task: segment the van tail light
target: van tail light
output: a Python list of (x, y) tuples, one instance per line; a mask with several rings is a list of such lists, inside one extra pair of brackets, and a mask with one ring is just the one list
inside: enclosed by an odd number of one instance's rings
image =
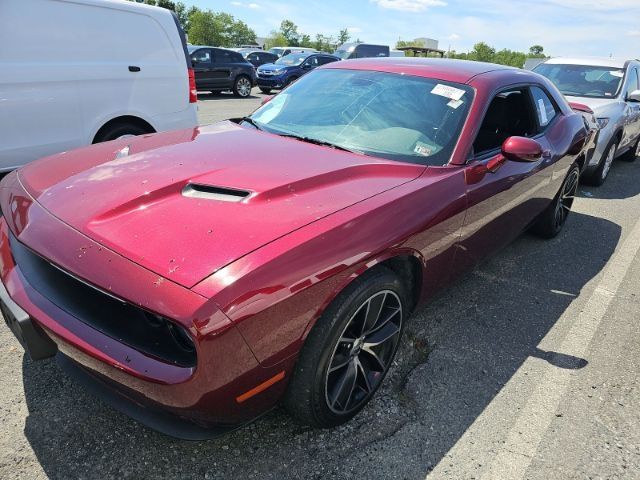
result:
[(197, 91), (196, 87), (194, 70), (191, 68), (188, 69), (189, 89), (189, 103), (196, 103), (197, 101)]

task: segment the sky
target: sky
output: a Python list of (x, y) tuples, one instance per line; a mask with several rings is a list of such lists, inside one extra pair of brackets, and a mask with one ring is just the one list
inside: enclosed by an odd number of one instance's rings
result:
[(394, 46), (398, 39), (409, 40), (419, 37), (439, 39), (441, 49), (461, 52), (470, 50), (476, 42), (483, 41), (498, 49), (505, 48), (527, 52), (531, 45), (542, 44), (547, 54), (553, 56), (609, 56), (640, 59), (640, 0), (372, 0), (313, 0), (295, 1), (259, 0), (183, 0), (186, 4), (230, 13), (253, 28), (259, 36), (266, 36), (286, 18), (298, 24), (300, 33), (308, 33), (314, 38), (316, 33), (336, 36), (340, 29), (347, 27), (353, 37), (369, 43), (380, 43)]

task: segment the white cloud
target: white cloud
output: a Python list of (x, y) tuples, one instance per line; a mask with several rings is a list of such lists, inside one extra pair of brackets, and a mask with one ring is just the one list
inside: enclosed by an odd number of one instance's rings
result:
[(231, 1), (230, 4), (234, 6), (239, 7), (253, 9), (260, 9), (261, 7), (259, 4), (255, 3), (245, 3), (238, 1)]
[(441, 0), (369, 0), (383, 8), (411, 12), (421, 12), (430, 7), (445, 6), (448, 4)]
[(640, 30), (633, 30), (626, 33), (630, 36), (640, 36)]
[(457, 40), (461, 38), (461, 36), (455, 33), (454, 33), (445, 38), (447, 38), (449, 40)]

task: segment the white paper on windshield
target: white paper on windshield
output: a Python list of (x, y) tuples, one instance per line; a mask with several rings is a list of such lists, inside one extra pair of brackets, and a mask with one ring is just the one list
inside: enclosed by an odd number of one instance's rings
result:
[(613, 71), (609, 71), (609, 74), (615, 77), (622, 78), (624, 75), (623, 71), (615, 70)]
[(546, 125), (548, 123), (548, 119), (546, 110), (545, 105), (543, 99), (539, 98), (541, 99), (538, 99), (538, 109), (540, 113), (540, 120), (542, 125)]
[(460, 89), (442, 84), (438, 84), (432, 89), (431, 93), (448, 98), (451, 100), (459, 100), (465, 95), (465, 91)]
[(446, 104), (451, 108), (456, 109), (461, 106), (464, 102), (463, 100), (452, 100)]

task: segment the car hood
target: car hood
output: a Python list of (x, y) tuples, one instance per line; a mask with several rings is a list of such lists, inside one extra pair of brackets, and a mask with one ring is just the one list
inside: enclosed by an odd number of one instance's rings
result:
[(285, 70), (289, 68), (292, 68), (293, 66), (282, 65), (278, 65), (271, 63), (269, 64), (265, 64), (261, 65), (258, 69), (260, 71), (272, 71)]
[(18, 173), (25, 189), (51, 214), (99, 243), (162, 276), (189, 288), (217, 270), (256, 249), (301, 227), (365, 199), (418, 177), (425, 167), (373, 158), (281, 137), (229, 122), (224, 122), (206, 127), (119, 140), (60, 154), (29, 164)]
[(588, 97), (566, 96), (567, 102), (577, 102), (586, 105), (593, 110), (596, 117), (620, 108), (621, 102), (616, 98), (594, 98)]

